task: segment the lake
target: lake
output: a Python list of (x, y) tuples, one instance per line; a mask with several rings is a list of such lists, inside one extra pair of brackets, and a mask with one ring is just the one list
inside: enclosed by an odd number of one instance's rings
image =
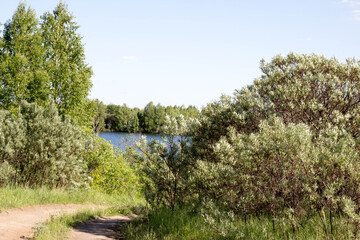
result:
[(145, 136), (148, 142), (154, 139), (156, 140), (160, 140), (161, 142), (161, 138), (160, 135), (152, 134), (140, 134), (128, 133), (108, 132), (102, 132), (98, 135), (108, 141), (112, 141), (111, 142), (114, 146), (118, 147), (123, 150), (125, 150), (127, 146), (135, 147), (134, 146), (135, 142), (139, 140), (141, 136)]

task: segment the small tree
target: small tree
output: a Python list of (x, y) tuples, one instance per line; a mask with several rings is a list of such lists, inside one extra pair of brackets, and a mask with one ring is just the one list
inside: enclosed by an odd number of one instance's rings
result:
[(162, 204), (169, 207), (174, 211), (176, 204), (184, 202), (189, 195), (191, 195), (191, 190), (189, 182), (191, 174), (191, 160), (187, 155), (189, 138), (187, 134), (190, 126), (182, 116), (175, 118), (171, 118), (167, 116), (162, 135), (163, 142), (152, 140), (149, 144), (144, 136), (138, 144), (138, 147), (142, 154), (137, 156), (141, 168), (142, 180), (144, 184), (144, 193), (147, 201), (154, 207), (158, 206)]

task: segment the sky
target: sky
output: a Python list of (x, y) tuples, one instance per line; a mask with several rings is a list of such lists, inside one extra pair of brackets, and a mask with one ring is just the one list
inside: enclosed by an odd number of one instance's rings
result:
[[(235, 90), (251, 84), (257, 78), (261, 76), (259, 65), (261, 58), (268, 62), (278, 54), (286, 55), (291, 52), (308, 54), (317, 53), (343, 61), (347, 58), (360, 59), (360, 0), (221, 0), (67, 0), (68, 10), (75, 16), (85, 49), (86, 61), (92, 67), (94, 74), (92, 78), (93, 85), (90, 95), (92, 99), (96, 98), (107, 104), (116, 104), (142, 108), (151, 101), (165, 105), (193, 105), (201, 108), (211, 101), (218, 100), (222, 94), (232, 95)], [(60, 0), (28, 0), (24, 2), (35, 10), (39, 17), (45, 12), (54, 10)], [(12, 17), (19, 1), (13, 0), (0, 0), (0, 22), (3, 24)]]

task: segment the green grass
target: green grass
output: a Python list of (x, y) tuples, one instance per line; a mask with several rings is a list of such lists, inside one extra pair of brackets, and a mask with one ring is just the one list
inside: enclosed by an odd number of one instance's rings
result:
[(60, 240), (69, 238), (69, 232), (72, 228), (83, 222), (85, 222), (98, 217), (110, 214), (105, 210), (83, 210), (75, 214), (69, 215), (63, 215), (56, 218), (53, 218), (49, 221), (45, 223), (39, 223), (35, 228), (35, 236), (32, 240), (45, 240), (56, 239)]
[(142, 240), (143, 239), (179, 239), (197, 239), (201, 240), (210, 239), (215, 235), (208, 231), (210, 229), (205, 225), (203, 220), (200, 215), (193, 214), (189, 213), (187, 208), (183, 209), (176, 209), (173, 214), (167, 208), (161, 208), (154, 211), (150, 211), (143, 217), (135, 220), (121, 227), (120, 231), (126, 236), (126, 239)]
[[(296, 228), (295, 233), (290, 222), (286, 221), (279, 217), (275, 222), (269, 216), (248, 217), (245, 225), (244, 218), (239, 217), (225, 226), (225, 223), (218, 219), (214, 224), (210, 226), (199, 213), (195, 213), (191, 208), (187, 206), (175, 209), (173, 214), (169, 209), (161, 208), (151, 211), (142, 211), (143, 217), (122, 226), (120, 230), (129, 240), (136, 240), (145, 239), (153, 240), (162, 239), (166, 240), (219, 239), (312, 239), (348, 239), (352, 238), (353, 228), (351, 224), (348, 224), (345, 218), (338, 216), (333, 219), (333, 234), (326, 235), (321, 223), (321, 219), (316, 215), (302, 222), (299, 221), (295, 222)], [(52, 219), (46, 223), (40, 223), (34, 228), (37, 230), (36, 239), (66, 239), (66, 234), (71, 228), (77, 224), (100, 216), (118, 214), (127, 214), (131, 213), (131, 208), (145, 203), (143, 198), (138, 196), (120, 195), (111, 195), (92, 190), (80, 190), (72, 191), (61, 189), (57, 189), (39, 188), (33, 189), (21, 187), (6, 187), (0, 189), (0, 210), (18, 207), (22, 207), (41, 204), (66, 204), (70, 203), (83, 204), (97, 204), (112, 207), (105, 210), (83, 210), (73, 215), (64, 215), (60, 217)], [(330, 225), (328, 221), (328, 231), (330, 231)]]
[(93, 204), (115, 206), (135, 206), (140, 204), (144, 204), (144, 200), (140, 195), (133, 196), (126, 194), (121, 195), (117, 194), (112, 195), (93, 190), (88, 190), (84, 189), (71, 191), (64, 189), (51, 189), (44, 187), (32, 189), (33, 188), (19, 187), (4, 187), (0, 189), (0, 211), (5, 209), (45, 204)]
[[(245, 225), (244, 218), (238, 218), (230, 222), (227, 229), (223, 231), (224, 222), (218, 220), (215, 225), (211, 226), (203, 220), (200, 214), (192, 213), (187, 207), (180, 209), (176, 209), (173, 215), (170, 210), (162, 208), (155, 211), (151, 211), (144, 215), (144, 217), (131, 222), (121, 227), (120, 231), (130, 240), (139, 240), (141, 239), (154, 240), (162, 239), (167, 240), (171, 240), (220, 239), (270, 239), (274, 240), (281, 239), (293, 239), (306, 240), (311, 239), (315, 240), (332, 239), (353, 239), (353, 227), (349, 225), (344, 217), (337, 217), (333, 219), (333, 234), (326, 234), (321, 223), (320, 218), (316, 215), (305, 221), (296, 223), (296, 230), (294, 231), (291, 223), (280, 218), (274, 222), (270, 217), (266, 216), (252, 217), (248, 217)], [(328, 221), (328, 230), (330, 233), (330, 225)]]

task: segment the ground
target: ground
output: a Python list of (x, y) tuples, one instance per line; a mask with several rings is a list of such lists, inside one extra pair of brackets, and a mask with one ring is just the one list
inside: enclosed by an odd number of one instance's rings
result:
[(115, 230), (118, 226), (135, 218), (137, 215), (131, 215), (127, 216), (119, 216), (103, 217), (84, 223), (80, 225), (71, 232), (69, 240), (105, 240), (118, 239), (122, 239), (122, 236), (117, 232)]
[[(65, 213), (69, 214), (74, 213), (82, 209), (90, 209), (103, 208), (105, 207), (91, 204), (48, 204), (46, 205), (39, 205), (21, 208), (11, 209), (4, 211), (0, 213), (0, 240), (12, 240), (27, 239), (33, 237), (35, 228), (41, 223), (43, 223), (55, 216)], [(106, 217), (91, 221), (89, 223), (85, 223), (81, 225), (71, 233), (70, 238), (72, 240), (78, 240), (113, 239), (110, 237), (115, 237), (113, 229), (116, 225), (130, 220), (136, 216), (131, 215), (129, 216), (118, 216)]]

